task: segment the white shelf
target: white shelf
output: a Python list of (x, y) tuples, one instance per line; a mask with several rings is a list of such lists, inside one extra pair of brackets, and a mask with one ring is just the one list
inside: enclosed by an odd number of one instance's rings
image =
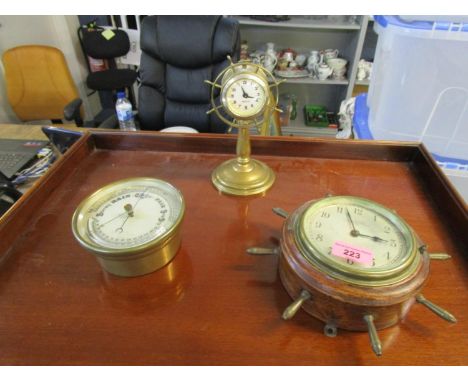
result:
[(370, 80), (366, 79), (362, 80), (357, 80), (356, 78), (355, 85), (368, 86), (370, 85)]
[(306, 126), (301, 128), (297, 128), (290, 126), (283, 126), (282, 131), (283, 136), (294, 136), (309, 137), (334, 138), (336, 137), (337, 129), (327, 128), (320, 128), (308, 127)]
[(295, 120), (290, 120), (289, 126), (284, 126), (281, 128), (284, 136), (288, 136), (290, 135), (297, 136), (312, 137), (316, 137), (335, 138), (336, 134), (338, 130), (333, 128), (326, 128), (310, 127), (305, 125), (303, 119), (298, 114)]
[(232, 16), (238, 19), (240, 24), (262, 27), (294, 28), (309, 29), (320, 29), (343, 30), (359, 30), (360, 26), (358, 23), (345, 21), (340, 22), (321, 17), (313, 16), (308, 17), (302, 16), (291, 16), (291, 20), (274, 22), (264, 21), (253, 19), (247, 16)]
[(311, 77), (295, 78), (285, 78), (276, 76), (277, 81), (278, 80), (286, 80), (285, 84), (286, 83), (291, 84), (304, 84), (325, 85), (343, 85), (347, 86), (349, 84), (349, 80), (345, 79), (340, 80), (332, 79), (321, 80), (312, 78)]

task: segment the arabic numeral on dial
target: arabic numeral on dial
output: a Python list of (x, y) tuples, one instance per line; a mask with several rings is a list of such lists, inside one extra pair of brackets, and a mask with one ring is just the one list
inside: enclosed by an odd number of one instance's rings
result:
[(331, 255), (332, 253), (332, 247), (328, 247), (327, 252), (328, 255)]
[(326, 212), (327, 211), (322, 211), (321, 217), (324, 218), (328, 218), (326, 219), (330, 218), (330, 213)]
[(387, 260), (391, 259), (390, 258), (390, 252), (387, 252)]
[(354, 214), (357, 215), (362, 215), (363, 213), (363, 209), (361, 208), (355, 207), (354, 210)]
[(337, 212), (341, 214), (342, 212), (343, 214), (343, 207), (339, 206), (337, 206)]
[(321, 228), (322, 227), (322, 223), (318, 221), (316, 222), (315, 223), (315, 228)]
[(383, 233), (390, 233), (391, 232), (391, 228), (389, 226), (385, 226), (383, 231), (385, 232)]
[(372, 266), (374, 267), (376, 265), (375, 260), (375, 258), (373, 258), (372, 261)]
[(390, 246), (393, 247), (397, 247), (397, 245), (396, 240), (392, 239), (391, 239), (389, 243)]
[(319, 241), (323, 241), (323, 235), (321, 234), (317, 234), (315, 240)]

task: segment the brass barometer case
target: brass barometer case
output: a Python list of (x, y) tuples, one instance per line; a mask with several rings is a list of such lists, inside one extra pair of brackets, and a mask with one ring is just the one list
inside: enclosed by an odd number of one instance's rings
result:
[(425, 299), (420, 293), (429, 274), (430, 257), (425, 247), (409, 225), (392, 210), (370, 200), (353, 196), (331, 196), (307, 202), (290, 214), (280, 209), (273, 209), (276, 213), (285, 218), (279, 247), (272, 250), (261, 248), (248, 248), (250, 254), (279, 254), (279, 273), (283, 286), (294, 301), (283, 313), (283, 319), (289, 320), (301, 309), (325, 323), (324, 333), (329, 336), (336, 336), (338, 328), (355, 331), (368, 331), (373, 351), (378, 355), (382, 355), (382, 347), (376, 331), (395, 325), (406, 316), (414, 302), (421, 302), (441, 317), (452, 322), (457, 321), (451, 314)]
[(140, 177), (125, 179), (106, 185), (84, 199), (76, 209), (72, 218), (72, 230), (74, 236), (81, 246), (91, 253), (95, 255), (101, 266), (108, 272), (118, 276), (137, 276), (153, 272), (169, 263), (177, 253), (181, 242), (181, 235), (180, 231), (185, 209), (185, 203), (182, 193), (169, 183), (161, 179)]

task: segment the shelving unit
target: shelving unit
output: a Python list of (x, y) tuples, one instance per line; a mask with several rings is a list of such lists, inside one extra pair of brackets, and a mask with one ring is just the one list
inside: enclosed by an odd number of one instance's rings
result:
[[(373, 24), (374, 22), (373, 17), (369, 16), (367, 21), (368, 21), (366, 29), (364, 34), (364, 38), (363, 45), (361, 53), (361, 59), (365, 59), (367, 61), (373, 61), (375, 55), (375, 51), (377, 43), (377, 37), (378, 37), (373, 28)], [(355, 86), (366, 87), (370, 85), (370, 79), (358, 80), (356, 78)], [(362, 92), (359, 88), (354, 90), (353, 94)]]
[(316, 29), (327, 29), (334, 30), (338, 29), (351, 30), (359, 30), (361, 25), (357, 22), (351, 22), (346, 19), (346, 16), (331, 16), (332, 18), (320, 16), (291, 16), (291, 19), (286, 21), (272, 22), (254, 19), (247, 16), (236, 16), (236, 17), (241, 25), (250, 25), (264, 27), (270, 27), (273, 25), (279, 28), (293, 28)]
[(290, 20), (275, 22), (264, 21), (251, 18), (247, 16), (230, 16), (238, 19), (241, 27), (241, 40), (246, 40), (250, 51), (265, 50), (267, 42), (273, 42), (277, 51), (288, 48), (292, 48), (299, 53), (308, 56), (311, 50), (339, 49), (339, 56), (348, 60), (347, 79), (338, 80), (332, 79), (320, 80), (307, 77), (286, 79), (286, 82), (280, 85), (280, 93), (286, 93), (295, 94), (297, 98), (297, 119), (291, 122), (290, 126), (283, 127), (284, 135), (321, 136), (335, 136), (336, 130), (332, 129), (319, 129), (305, 126), (303, 116), (303, 107), (307, 104), (316, 104), (325, 106), (329, 111), (338, 112), (342, 101), (352, 96), (357, 70), (357, 64), (361, 56), (368, 23), (368, 16), (290, 16)]
[(302, 84), (325, 85), (345, 85), (345, 86), (349, 85), (349, 80), (345, 79), (339, 80), (335, 79), (331, 79), (321, 80), (307, 77), (301, 78), (285, 78), (277, 76), (277, 79), (280, 80), (286, 79), (287, 83), (292, 84)]

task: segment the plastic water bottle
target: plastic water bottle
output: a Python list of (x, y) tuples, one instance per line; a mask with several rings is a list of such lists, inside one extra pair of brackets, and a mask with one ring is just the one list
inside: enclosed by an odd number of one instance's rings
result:
[(120, 128), (122, 130), (133, 131), (137, 131), (135, 124), (133, 115), (132, 106), (126, 96), (125, 92), (118, 92), (117, 95), (116, 110)]

